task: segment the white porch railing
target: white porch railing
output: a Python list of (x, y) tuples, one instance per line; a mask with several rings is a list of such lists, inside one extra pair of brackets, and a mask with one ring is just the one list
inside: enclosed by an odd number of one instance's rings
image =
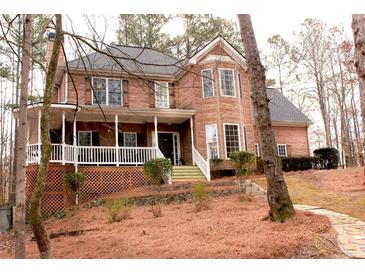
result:
[[(121, 165), (125, 164), (136, 165), (140, 165), (152, 159), (160, 157), (164, 157), (160, 150), (154, 147), (122, 147), (100, 146), (76, 146), (64, 144), (52, 144), (51, 155), (50, 162), (59, 163), (70, 163), (83, 164), (110, 164)], [(27, 145), (27, 164), (37, 163), (40, 156), (39, 148), (38, 144)]]
[(193, 161), (200, 169), (206, 177), (209, 182), (211, 180), (210, 171), (210, 167), (209, 160), (205, 160), (197, 150), (193, 147)]

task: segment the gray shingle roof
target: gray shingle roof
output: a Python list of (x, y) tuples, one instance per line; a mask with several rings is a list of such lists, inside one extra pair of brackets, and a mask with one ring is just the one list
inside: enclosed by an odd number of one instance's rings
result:
[[(83, 61), (88, 70), (100, 70), (118, 72), (123, 71), (118, 63), (120, 63), (129, 73), (136, 73), (158, 75), (174, 76), (182, 65), (178, 60), (159, 51), (147, 48), (127, 46), (113, 45), (102, 51), (115, 57), (118, 61), (118, 62), (112, 58), (104, 54), (98, 52), (94, 52), (83, 57), (68, 62), (69, 68), (84, 69)], [(131, 58), (136, 60), (131, 60)]]
[(269, 100), (270, 100), (269, 104), (271, 119), (274, 122), (293, 122), (311, 124), (312, 122), (308, 117), (291, 102), (281, 93), (277, 89), (267, 88), (267, 95)]

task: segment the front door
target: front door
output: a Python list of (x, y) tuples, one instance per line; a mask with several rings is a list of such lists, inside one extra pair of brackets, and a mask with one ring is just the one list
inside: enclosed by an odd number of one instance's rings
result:
[(174, 149), (173, 142), (174, 142), (172, 133), (158, 133), (158, 145), (160, 150), (165, 157), (165, 158), (169, 158), (173, 164), (175, 163), (174, 159), (174, 155), (173, 151)]

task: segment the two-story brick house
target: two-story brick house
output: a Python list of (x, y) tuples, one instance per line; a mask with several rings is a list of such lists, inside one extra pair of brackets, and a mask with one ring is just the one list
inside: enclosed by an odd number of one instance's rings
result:
[[(123, 167), (135, 168), (137, 172), (142, 173), (140, 166), (147, 160), (158, 157), (167, 157), (176, 166), (197, 167), (181, 169), (175, 168), (177, 178), (192, 179), (205, 177), (210, 180), (209, 159), (217, 157), (224, 159), (224, 168), (230, 168), (229, 155), (233, 151), (244, 150), (260, 154), (249, 87), (245, 58), (223, 38), (218, 36), (191, 58), (183, 62), (153, 49), (114, 45), (100, 52), (94, 52), (66, 63), (61, 54), (55, 85), (52, 96), (51, 119), (52, 162), (66, 166), (72, 166), (78, 170), (102, 167), (104, 171), (123, 172)], [(300, 156), (309, 155), (308, 133), (309, 119), (279, 92), (268, 88), (273, 125), (279, 156)], [(27, 163), (36, 165), (39, 160), (39, 151), (41, 147), (39, 122), (42, 102), (29, 107), (29, 143), (27, 153)], [(51, 34), (47, 54), (49, 58), (52, 47), (52, 36)]]

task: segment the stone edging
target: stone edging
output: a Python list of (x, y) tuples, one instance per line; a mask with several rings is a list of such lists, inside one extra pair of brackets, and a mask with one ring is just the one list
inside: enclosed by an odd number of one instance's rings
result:
[(311, 212), (315, 214), (323, 215), (327, 216), (330, 220), (333, 227), (337, 233), (337, 241), (340, 248), (343, 253), (348, 256), (352, 258), (365, 258), (365, 222), (359, 220), (348, 215), (336, 212), (322, 208), (308, 205), (294, 205), (295, 209), (307, 211)]

